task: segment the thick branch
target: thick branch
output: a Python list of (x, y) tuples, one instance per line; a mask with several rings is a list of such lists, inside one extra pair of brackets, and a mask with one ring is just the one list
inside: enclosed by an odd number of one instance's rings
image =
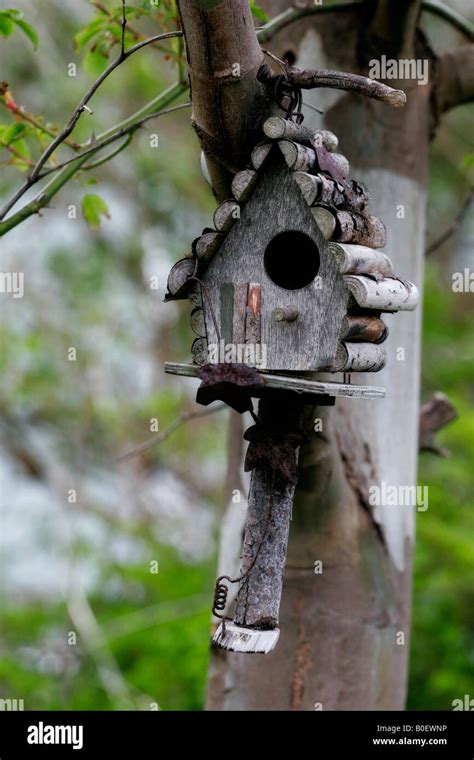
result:
[(467, 45), (446, 53), (439, 57), (436, 63), (436, 80), (434, 94), (437, 111), (439, 115), (459, 105), (474, 101), (474, 45)]
[(396, 90), (377, 81), (366, 77), (346, 72), (327, 70), (305, 70), (291, 69), (291, 78), (301, 89), (312, 89), (325, 87), (349, 91), (382, 101), (395, 107), (402, 107), (406, 101), (406, 94), (401, 90)]
[(179, 0), (179, 9), (186, 42), (187, 58), (193, 102), (193, 123), (206, 156), (214, 191), (219, 198), (223, 200), (230, 195), (230, 174), (244, 168), (251, 149), (258, 140), (257, 132), (262, 116), (269, 115), (266, 88), (256, 77), (263, 60), (263, 55), (258, 43), (248, 1), (236, 0), (206, 4), (193, 0)]
[(416, 29), (418, 23), (421, 7), (421, 0), (380, 0), (376, 5), (375, 12), (367, 31), (367, 38), (388, 56), (393, 57), (413, 57), (414, 53)]

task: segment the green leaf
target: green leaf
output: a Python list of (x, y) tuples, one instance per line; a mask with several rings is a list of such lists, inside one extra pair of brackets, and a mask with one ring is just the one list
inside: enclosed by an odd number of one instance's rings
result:
[(27, 131), (26, 124), (16, 123), (15, 124), (9, 125), (8, 128), (3, 131), (2, 137), (2, 141), (7, 145), (9, 145), (16, 141), (20, 139), (21, 136), (24, 136)]
[(11, 19), (15, 21), (24, 18), (24, 12), (18, 9), (7, 9), (5, 10), (0, 12), (1, 13), (5, 15), (10, 17)]
[(110, 220), (110, 216), (107, 204), (100, 196), (93, 194), (86, 194), (82, 200), (82, 209), (83, 217), (92, 229), (100, 228), (101, 216), (104, 216)]
[(100, 16), (91, 21), (85, 28), (81, 30), (74, 36), (73, 41), (75, 49), (79, 52), (83, 50), (85, 46), (97, 36), (107, 25), (108, 17)]
[(32, 43), (34, 48), (37, 49), (39, 42), (39, 38), (38, 34), (34, 28), (28, 23), (22, 19), (15, 19), (15, 23), (26, 35)]
[(259, 21), (264, 23), (268, 21), (269, 17), (267, 13), (253, 0), (251, 0), (250, 5), (251, 11), (254, 17)]
[(8, 15), (6, 11), (0, 11), (0, 35), (6, 37), (10, 36), (14, 30), (14, 23), (12, 19)]

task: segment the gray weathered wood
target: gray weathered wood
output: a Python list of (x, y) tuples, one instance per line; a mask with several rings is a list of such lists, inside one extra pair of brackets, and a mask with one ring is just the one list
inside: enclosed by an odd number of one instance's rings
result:
[(385, 323), (379, 317), (365, 316), (353, 316), (347, 315), (343, 321), (341, 335), (341, 339), (346, 342), (355, 341), (378, 343), (384, 342), (388, 334), (388, 329)]
[(219, 248), (226, 236), (219, 232), (210, 232), (202, 235), (198, 240), (195, 247), (195, 252), (197, 257), (200, 261), (207, 262), (211, 260)]
[[(269, 166), (241, 211), (241, 218), (226, 236), (217, 256), (211, 261), (202, 278), (210, 294), (218, 294), (222, 282), (238, 283), (245, 279), (261, 284), (261, 343), (265, 348), (266, 364), (258, 368), (285, 370), (321, 370), (331, 368), (337, 348), (342, 320), (346, 312), (347, 293), (333, 257), (329, 252), (324, 237), (309, 208), (303, 200), (291, 173), (281, 161)], [(315, 279), (304, 287), (293, 289), (277, 286), (268, 275), (264, 259), (267, 246), (280, 233), (290, 230), (306, 235), (313, 241), (320, 258), (320, 266)], [(271, 317), (274, 308), (297, 309), (300, 315), (297, 321), (276, 323)], [(209, 343), (217, 342), (210, 312), (204, 303)], [(294, 264), (291, 246), (288, 252), (288, 273)], [(217, 297), (214, 306), (218, 323), (220, 306)]]
[(377, 280), (361, 275), (345, 275), (344, 280), (356, 304), (362, 307), (386, 312), (411, 311), (415, 309), (419, 301), (419, 291), (413, 283), (393, 278), (388, 278)]
[(318, 168), (316, 152), (311, 148), (292, 141), (284, 140), (279, 140), (278, 145), (288, 167), (295, 171), (308, 172)]
[(233, 325), (233, 333), (232, 340), (235, 346), (243, 345), (245, 343), (246, 333), (246, 316), (248, 293), (248, 283), (234, 283), (234, 302)]
[(203, 365), (208, 363), (208, 359), (207, 340), (204, 338), (196, 338), (193, 343), (191, 349), (193, 363), (197, 365)]
[(193, 274), (195, 266), (195, 260), (189, 257), (180, 260), (174, 264), (168, 275), (167, 286), (168, 290), (171, 295), (176, 295), (186, 283)]
[[(234, 284), (230, 282), (223, 282), (220, 287), (220, 336), (226, 345), (233, 342), (234, 308)], [(216, 339), (219, 337), (215, 335)]]
[(191, 312), (190, 319), (191, 327), (193, 331), (198, 337), (205, 338), (206, 336), (206, 331), (204, 313), (202, 308), (197, 307)]
[(258, 180), (258, 172), (251, 169), (247, 169), (239, 172), (233, 178), (231, 186), (232, 192), (235, 199), (240, 202), (245, 202), (251, 194)]
[(268, 467), (260, 467), (252, 471), (242, 559), (241, 574), (248, 573), (237, 594), (234, 621), (238, 625), (267, 629), (278, 627), (279, 612), (293, 500), (296, 485), (286, 483)]
[(201, 287), (198, 282), (192, 282), (194, 283), (188, 287), (187, 292), (187, 297), (193, 306), (198, 307), (202, 307), (202, 300)]
[(341, 211), (337, 210), (335, 214), (337, 222), (334, 239), (340, 242), (349, 242), (375, 248), (383, 248), (386, 243), (386, 229), (384, 224), (381, 220), (374, 216), (369, 214), (363, 214), (352, 211)]
[(393, 276), (393, 269), (391, 261), (384, 253), (365, 246), (348, 244), (336, 243), (332, 242), (329, 246), (330, 251), (335, 258), (341, 274), (360, 274), (377, 273), (387, 277)]
[[(315, 381), (304, 377), (279, 375), (274, 375), (268, 372), (259, 370), (264, 378), (265, 384), (264, 388), (287, 390), (293, 390), (298, 393), (314, 394), (316, 403), (319, 396), (339, 397), (344, 396), (356, 398), (373, 399), (383, 398), (385, 394), (384, 388), (373, 386), (363, 386), (355, 384), (349, 384), (334, 382)], [(165, 373), (189, 377), (196, 377), (197, 367), (193, 365), (167, 362), (165, 368)]]
[(314, 205), (318, 203), (339, 207), (350, 208), (355, 211), (363, 212), (368, 202), (368, 194), (364, 186), (353, 180), (337, 181), (323, 174), (311, 174), (304, 172), (295, 172), (295, 180), (299, 186), (308, 205)]
[(334, 235), (336, 227), (336, 219), (334, 214), (328, 209), (324, 207), (316, 206), (311, 208), (313, 216), (321, 232), (326, 240), (331, 240)]
[[(265, 121), (263, 127), (263, 131), (266, 137), (273, 140), (277, 140), (284, 139), (296, 142), (312, 148), (316, 136), (314, 131), (309, 129), (302, 124), (301, 125), (278, 116), (272, 116)], [(323, 138), (321, 135), (321, 143)]]
[(384, 366), (386, 362), (386, 353), (383, 346), (372, 343), (364, 343), (341, 343), (338, 349), (332, 371), (357, 372), (375, 372), (381, 370)]
[(240, 205), (233, 199), (231, 200), (227, 200), (222, 203), (215, 209), (213, 217), (214, 226), (218, 232), (227, 233), (240, 217)]
[(252, 151), (251, 156), (251, 163), (254, 169), (258, 170), (263, 164), (267, 158), (273, 146), (272, 142), (267, 141), (257, 144)]

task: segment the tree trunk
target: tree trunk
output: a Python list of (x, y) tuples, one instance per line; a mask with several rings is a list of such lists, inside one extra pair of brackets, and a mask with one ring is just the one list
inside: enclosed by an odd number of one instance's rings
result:
[[(300, 475), (294, 508), (280, 619), (281, 636), (277, 647), (270, 655), (249, 655), (213, 650), (208, 689), (208, 708), (221, 710), (404, 709), (406, 692), (414, 511), (412, 507), (371, 507), (368, 487), (379, 484), (410, 486), (416, 482), (419, 400), (421, 310), (386, 317), (390, 330), (387, 367), (375, 376), (358, 376), (358, 381), (386, 386), (387, 399), (378, 401), (338, 399), (335, 408), (306, 408), (307, 430), (312, 440), (300, 451)], [(383, 219), (388, 229), (387, 253), (393, 260), (397, 275), (421, 286), (423, 277), (425, 194), (430, 127), (430, 89), (412, 81), (388, 84), (406, 90), (408, 99), (405, 109), (396, 109), (339, 91), (319, 89), (304, 93), (304, 102), (325, 109), (324, 118), (305, 107), (305, 125), (332, 129), (340, 139), (340, 150), (351, 161), (351, 177), (366, 183), (372, 197), (370, 211)], [(298, 68), (330, 68), (367, 74), (368, 60), (384, 54), (395, 57), (430, 57), (415, 34), (418, 3), (380, 1), (377, 10), (351, 10), (308, 17), (284, 29), (271, 42), (271, 50), (281, 58), (293, 53)], [(238, 574), (235, 557), (242, 538), (240, 529), (235, 531), (232, 542), (226, 529), (219, 565), (223, 573)], [(285, 0), (270, 0), (263, 5), (272, 17), (287, 7)], [(186, 11), (196, 0), (181, 0), (180, 6), (187, 40)], [(314, 432), (314, 418), (322, 419), (322, 432)], [(258, 63), (255, 48), (251, 45), (253, 73)], [(199, 123), (199, 105), (194, 104), (194, 120)], [(225, 496), (235, 513), (229, 492)], [(230, 474), (227, 484), (237, 482)]]

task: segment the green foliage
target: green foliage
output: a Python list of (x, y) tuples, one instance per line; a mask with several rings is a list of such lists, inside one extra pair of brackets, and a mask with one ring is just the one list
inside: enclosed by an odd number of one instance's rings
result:
[(29, 23), (24, 20), (24, 15), (22, 11), (15, 9), (8, 9), (4, 10), (0, 10), (0, 35), (6, 37), (10, 36), (14, 32), (16, 28), (20, 29), (26, 35), (36, 49), (40, 40), (36, 31)]
[(86, 194), (82, 200), (82, 211), (84, 219), (92, 229), (99, 229), (102, 215), (109, 219), (110, 217), (108, 207), (103, 198), (95, 194)]
[(474, 371), (474, 347), (472, 339), (473, 306), (468, 295), (453, 294), (435, 266), (429, 265), (426, 276), (424, 311), (423, 380), (426, 397), (436, 390), (443, 390), (456, 407), (459, 415), (438, 437), (438, 442), (451, 453), (448, 459), (440, 459), (428, 454), (421, 454), (418, 482), (429, 486), (429, 510), (418, 515), (415, 566), (410, 677), (409, 708), (451, 710), (453, 699), (462, 698), (467, 693), (473, 695), (474, 671), (474, 498), (472, 490), (472, 442), (474, 438), (474, 420), (472, 382)]

